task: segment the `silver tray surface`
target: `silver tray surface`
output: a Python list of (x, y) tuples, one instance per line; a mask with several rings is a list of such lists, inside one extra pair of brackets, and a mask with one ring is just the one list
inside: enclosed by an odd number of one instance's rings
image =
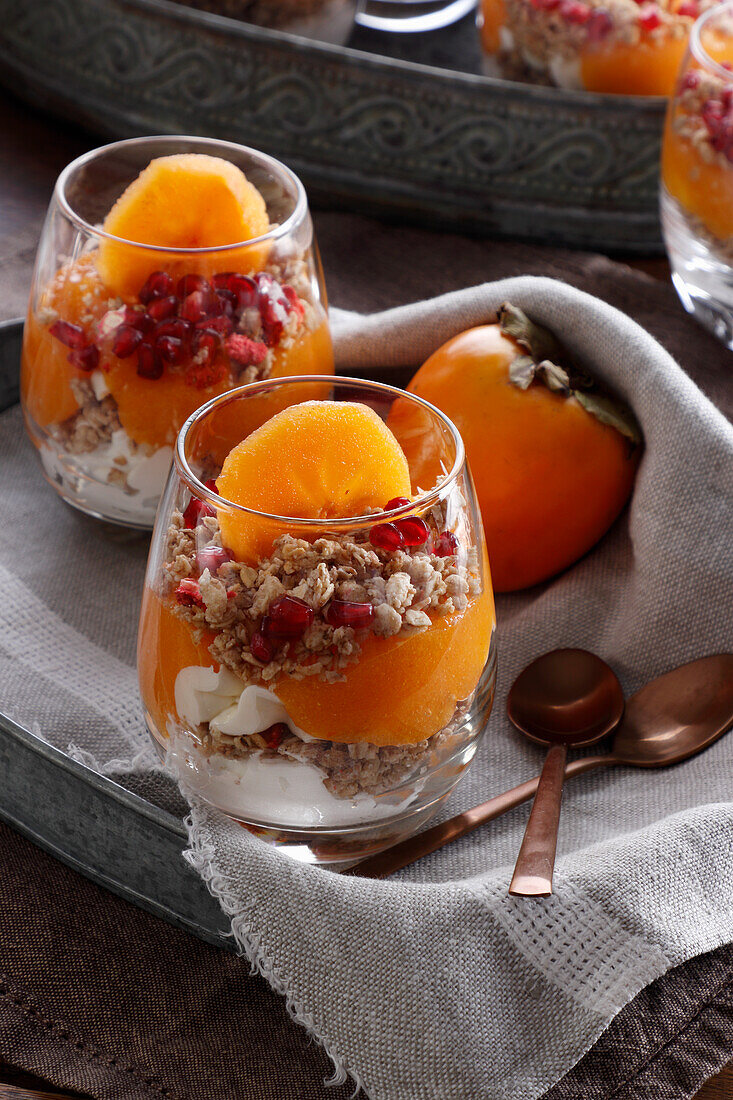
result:
[(469, 42), (467, 25), (438, 52), (416, 38), (408, 56), (390, 57), (265, 29), (160, 0), (0, 0), (0, 80), (32, 103), (113, 136), (163, 132), (206, 134), (253, 145), (281, 158), (299, 172), (316, 197), (328, 193), (329, 202), (501, 236), (605, 250), (652, 254), (662, 250), (657, 206), (658, 166), (664, 106), (663, 99), (594, 95), (509, 82), (436, 65), (460, 64)]

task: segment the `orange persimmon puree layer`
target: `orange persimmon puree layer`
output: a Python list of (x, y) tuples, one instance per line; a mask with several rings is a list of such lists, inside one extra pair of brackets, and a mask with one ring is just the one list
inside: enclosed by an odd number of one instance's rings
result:
[(580, 58), (580, 75), (583, 88), (588, 91), (610, 94), (643, 95), (672, 95), (676, 80), (685, 53), (687, 42), (686, 37), (676, 38), (669, 36), (655, 41), (642, 40), (634, 45), (620, 42), (595, 44), (582, 51)]
[[(452, 718), (457, 702), (469, 696), (477, 684), (488, 655), (495, 618), (493, 596), (488, 583), (481, 594), (470, 601), (464, 612), (433, 619), (432, 626), (420, 633), (382, 639), (366, 632), (358, 636), (362, 651), (357, 661), (343, 669), (345, 680), (331, 684), (311, 677), (303, 680), (281, 677), (268, 687), (282, 700), (293, 723), (314, 737), (346, 743), (366, 741), (378, 745), (414, 744), (442, 730)], [(139, 670), (142, 701), (163, 736), (171, 720), (176, 721), (175, 680), (180, 669), (192, 665), (219, 668), (207, 650), (213, 636), (207, 635), (196, 645), (190, 625), (174, 616), (168, 605), (146, 589), (139, 636)]]

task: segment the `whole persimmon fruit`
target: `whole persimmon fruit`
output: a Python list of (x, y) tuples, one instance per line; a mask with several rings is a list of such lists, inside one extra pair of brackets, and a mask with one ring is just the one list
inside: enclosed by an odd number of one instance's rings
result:
[[(466, 330), (443, 345), (420, 368), (407, 389), (437, 406), (453, 420), (463, 437), (481, 508), (495, 590), (512, 591), (534, 585), (562, 571), (586, 553), (611, 526), (630, 496), (642, 448), (640, 430), (632, 412), (572, 362), (551, 333), (535, 324), (520, 310), (508, 304), (501, 307), (497, 323)], [(413, 469), (425, 436), (416, 424), (391, 423)], [(436, 471), (428, 453), (419, 454), (424, 473), (416, 473), (421, 485), (431, 484)]]

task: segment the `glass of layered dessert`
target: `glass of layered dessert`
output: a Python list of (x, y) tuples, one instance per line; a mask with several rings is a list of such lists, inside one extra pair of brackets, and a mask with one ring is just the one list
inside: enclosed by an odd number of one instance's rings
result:
[(691, 29), (700, 13), (718, 5), (716, 0), (548, 0), (480, 0), (478, 22), (488, 74), (554, 85), (561, 88), (631, 95), (671, 95)]
[(674, 96), (669, 102), (662, 152), (661, 214), (663, 230), (675, 287), (685, 308), (733, 349), (733, 3), (724, 3), (707, 12), (694, 26)]
[(313, 378), (260, 381), (212, 400), (189, 419), (178, 437), (171, 476), (159, 509), (149, 560), (139, 631), (139, 677), (146, 718), (155, 743), (186, 789), (302, 860), (332, 864), (360, 858), (410, 834), (432, 814), (467, 769), (488, 716), (494, 689), (494, 605), (481, 522), (461, 440), (453, 424), (432, 405), (394, 388), (370, 382)]
[(155, 137), (122, 141), (90, 152), (69, 165), (58, 179), (40, 243), (24, 336), (20, 395), (27, 427), (48, 479), (66, 501), (91, 515), (137, 527), (150, 527), (168, 474), (177, 432), (193, 411), (215, 395), (260, 378), (334, 371), (323, 281), (304, 189), (295, 175), (273, 158), (234, 144), (201, 138)]

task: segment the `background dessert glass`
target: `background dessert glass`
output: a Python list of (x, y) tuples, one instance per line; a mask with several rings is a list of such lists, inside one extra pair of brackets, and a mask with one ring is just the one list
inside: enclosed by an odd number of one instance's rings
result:
[(668, 107), (662, 154), (661, 212), (663, 231), (675, 286), (685, 309), (733, 348), (733, 3), (722, 3), (705, 13), (695, 24), (673, 97)]
[[(327, 320), (325, 289), (304, 188), (292, 171), (269, 156), (232, 143), (193, 137), (150, 137), (119, 142), (91, 151), (70, 164), (58, 178), (39, 246), (24, 337), (20, 395), (28, 431), (39, 452), (46, 478), (67, 502), (90, 514), (134, 527), (151, 527), (169, 467), (176, 435), (186, 418), (213, 395), (260, 377), (333, 371), (333, 357)], [(240, 168), (265, 199), (270, 227), (265, 235), (221, 248), (157, 248), (111, 236), (99, 227), (116, 200), (152, 159), (194, 152), (224, 159)], [(255, 339), (231, 344), (231, 330), (255, 334)], [(171, 218), (198, 214), (173, 207)]]
[[(339, 864), (379, 850), (412, 832), (431, 816), (468, 768), (491, 709), (495, 678), (494, 605), (481, 521), (461, 439), (452, 423), (432, 405), (389, 386), (355, 380), (305, 379), (258, 382), (211, 401), (191, 417), (179, 434), (171, 476), (158, 512), (148, 565), (139, 632), (139, 677), (147, 724), (160, 753), (192, 792), (302, 860)], [(314, 399), (367, 404), (390, 426), (408, 457), (415, 499), (384, 512), (346, 519), (303, 520), (266, 515), (238, 507), (208, 488), (232, 446), (283, 407)], [(300, 635), (303, 648), (276, 638), (262, 648), (281, 588), (280, 581), (310, 604), (310, 633)], [(282, 538), (268, 564), (234, 564), (221, 544), (221, 529), (243, 519), (257, 532), (258, 546)], [(396, 528), (406, 534), (402, 550), (389, 544)], [(297, 463), (297, 455), (283, 454), (281, 462)], [(384, 580), (399, 572), (390, 589)], [(277, 477), (270, 466), (260, 476)]]
[(485, 71), (490, 75), (503, 75), (512, 79), (546, 83), (569, 89), (630, 95), (669, 95), (672, 91), (690, 30), (699, 13), (718, 0), (545, 0), (479, 0), (478, 26), (486, 58)]

